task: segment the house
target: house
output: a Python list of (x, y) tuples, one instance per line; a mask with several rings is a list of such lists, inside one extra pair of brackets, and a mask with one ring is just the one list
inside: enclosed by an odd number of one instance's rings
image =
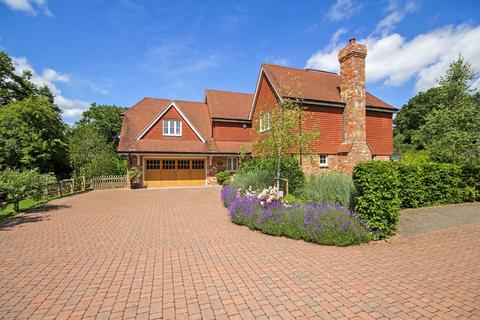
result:
[(215, 174), (224, 170), (237, 171), (240, 154), (250, 155), (253, 141), (252, 124), (259, 122), (261, 131), (268, 131), (272, 108), (278, 107), (278, 101), (287, 98), (300, 101), (306, 112), (306, 125), (309, 130), (319, 130), (320, 136), (313, 144), (312, 148), (317, 157), (317, 161), (301, 160), (305, 173), (311, 173), (323, 170), (339, 170), (351, 172), (356, 163), (366, 160), (389, 160), (393, 150), (393, 131), (392, 118), (397, 109), (365, 91), (365, 67), (366, 47), (351, 39), (348, 46), (339, 51), (340, 74), (310, 69), (298, 69), (268, 64), (261, 65), (254, 94), (210, 90), (206, 90), (203, 102), (145, 98), (124, 113), (118, 152), (128, 156), (128, 166), (141, 169), (143, 185), (147, 187), (162, 186), (201, 186), (216, 183)]

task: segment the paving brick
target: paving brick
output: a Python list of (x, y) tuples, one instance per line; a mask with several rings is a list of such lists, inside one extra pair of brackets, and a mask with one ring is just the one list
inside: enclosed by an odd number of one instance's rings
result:
[(271, 237), (231, 223), (220, 201), (218, 188), (181, 188), (149, 190), (115, 190), (95, 191), (53, 201), (41, 209), (0, 222), (0, 319), (92, 318), (103, 319), (141, 318), (156, 319), (196, 318), (211, 319), (279, 319), (318, 318), (322, 319), (431, 318), (480, 318), (480, 301), (478, 263), (480, 259), (480, 225), (468, 224), (395, 238), (388, 241), (344, 248), (321, 246), (279, 237)]

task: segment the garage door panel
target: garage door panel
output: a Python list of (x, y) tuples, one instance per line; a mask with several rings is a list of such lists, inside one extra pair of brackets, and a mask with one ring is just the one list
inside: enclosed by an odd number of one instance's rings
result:
[(146, 159), (145, 184), (148, 187), (161, 187), (184, 186), (204, 186), (206, 181), (204, 164), (205, 166), (205, 159)]

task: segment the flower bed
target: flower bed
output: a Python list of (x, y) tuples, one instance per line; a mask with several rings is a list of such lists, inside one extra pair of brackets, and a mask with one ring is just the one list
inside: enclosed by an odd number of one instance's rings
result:
[(269, 187), (258, 194), (251, 190), (240, 192), (229, 186), (225, 186), (222, 192), (222, 201), (228, 209), (230, 220), (236, 224), (248, 226), (252, 230), (256, 229), (268, 234), (278, 236), (284, 236), (295, 239), (302, 239), (309, 242), (327, 245), (345, 246), (370, 241), (371, 233), (362, 219), (354, 213), (339, 205), (323, 204), (289, 204), (281, 201), (283, 194), (275, 188)]

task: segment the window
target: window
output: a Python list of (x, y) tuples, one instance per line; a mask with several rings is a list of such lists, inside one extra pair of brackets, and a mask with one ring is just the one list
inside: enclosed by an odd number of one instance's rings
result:
[(177, 168), (180, 169), (190, 169), (190, 161), (188, 160), (178, 160), (177, 163)]
[(181, 121), (177, 120), (163, 120), (163, 135), (166, 136), (181, 136), (182, 134), (182, 125)]
[(192, 169), (204, 169), (204, 160), (192, 160)]
[(232, 172), (236, 172), (238, 169), (238, 158), (227, 158), (227, 170)]
[(149, 170), (156, 170), (160, 169), (160, 160), (146, 160), (146, 169)]
[(328, 155), (324, 154), (320, 154), (319, 157), (319, 163), (320, 167), (328, 167)]
[(260, 115), (260, 132), (264, 132), (271, 129), (272, 117), (272, 112), (268, 112)]
[(176, 161), (174, 160), (163, 160), (162, 163), (162, 169), (167, 170), (175, 169), (175, 167)]

